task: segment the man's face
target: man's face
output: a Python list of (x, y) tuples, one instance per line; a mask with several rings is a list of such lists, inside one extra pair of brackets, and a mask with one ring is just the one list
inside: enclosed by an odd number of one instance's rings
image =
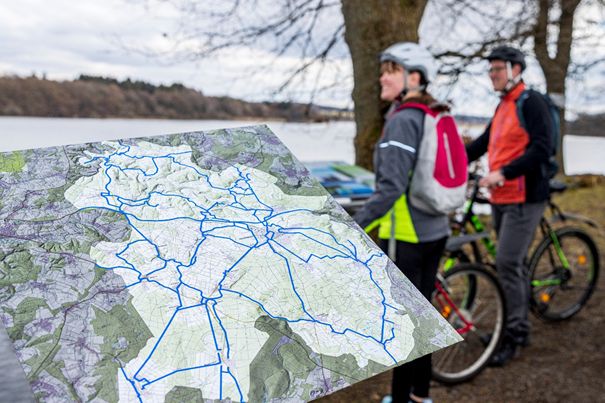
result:
[[(490, 62), (489, 75), (493, 85), (494, 91), (503, 91), (505, 88), (508, 80), (507, 73), (506, 62), (501, 60), (494, 60)], [(512, 67), (513, 78), (517, 76), (521, 73), (521, 66), (515, 63)]]

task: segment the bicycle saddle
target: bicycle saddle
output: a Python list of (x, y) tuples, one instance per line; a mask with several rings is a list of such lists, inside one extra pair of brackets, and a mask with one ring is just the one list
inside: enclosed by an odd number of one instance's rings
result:
[(450, 237), (446, 242), (446, 246), (445, 247), (446, 251), (451, 252), (455, 251), (460, 250), (462, 246), (468, 243), (477, 241), (481, 239), (490, 237), (488, 232), (481, 232), (479, 233), (471, 234), (467, 234)]
[(554, 179), (549, 180), (549, 190), (551, 194), (564, 192), (567, 188), (567, 185), (564, 183)]

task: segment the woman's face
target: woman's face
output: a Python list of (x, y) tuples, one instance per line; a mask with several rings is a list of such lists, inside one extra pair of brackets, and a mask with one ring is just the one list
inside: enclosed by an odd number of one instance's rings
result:
[(400, 95), (404, 88), (404, 73), (403, 68), (397, 66), (397, 68), (390, 71), (386, 70), (382, 72), (379, 80), (381, 87), (381, 92), (380, 96), (382, 100), (392, 102)]

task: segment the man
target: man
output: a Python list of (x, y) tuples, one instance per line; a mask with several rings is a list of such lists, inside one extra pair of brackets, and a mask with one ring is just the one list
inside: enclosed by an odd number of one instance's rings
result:
[[(490, 123), (483, 134), (466, 147), (469, 161), (476, 160), (487, 151), (489, 163), (489, 174), (480, 180), (480, 185), (490, 188), (494, 228), (498, 235), (496, 265), (500, 282), (503, 288), (507, 305), (507, 323), (504, 337), (499, 350), (492, 359), (491, 366), (502, 366), (517, 355), (520, 346), (528, 346), (530, 327), (528, 318), (529, 280), (524, 261), (535, 231), (544, 210), (549, 193), (548, 175), (547, 171), (553, 129), (547, 105), (540, 93), (530, 91), (519, 112), (516, 101), (526, 89), (521, 75), (526, 66), (523, 52), (508, 46), (501, 46), (494, 49), (487, 58), (490, 64), (489, 74), (494, 90), (501, 92), (501, 100)], [(525, 122), (522, 126), (520, 118)]]

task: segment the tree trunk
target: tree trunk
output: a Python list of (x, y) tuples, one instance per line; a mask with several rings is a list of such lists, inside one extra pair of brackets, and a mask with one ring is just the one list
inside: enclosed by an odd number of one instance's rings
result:
[(379, 73), (379, 53), (395, 42), (405, 41), (418, 42), (418, 28), (428, 0), (385, 0), (379, 1), (357, 0), (341, 0), (345, 26), (345, 39), (350, 51), (353, 64), (354, 82), (354, 87), (352, 96), (354, 103), (356, 130), (355, 142), (356, 164), (372, 170), (372, 157), (374, 146), (380, 135), (383, 124), (383, 105), (380, 100)]
[[(574, 14), (581, 0), (538, 0), (538, 17), (536, 21), (534, 40), (534, 50), (545, 76), (547, 90), (560, 105), (560, 119), (561, 123), (557, 159), (562, 172), (564, 172), (563, 157), (563, 136), (566, 130), (565, 109), (566, 79), (570, 62), (570, 54), (573, 37)], [(548, 39), (549, 13), (556, 2), (560, 3), (561, 13), (559, 20), (555, 22), (558, 27), (558, 36), (556, 40), (556, 53), (554, 57), (550, 56), (548, 50)]]

